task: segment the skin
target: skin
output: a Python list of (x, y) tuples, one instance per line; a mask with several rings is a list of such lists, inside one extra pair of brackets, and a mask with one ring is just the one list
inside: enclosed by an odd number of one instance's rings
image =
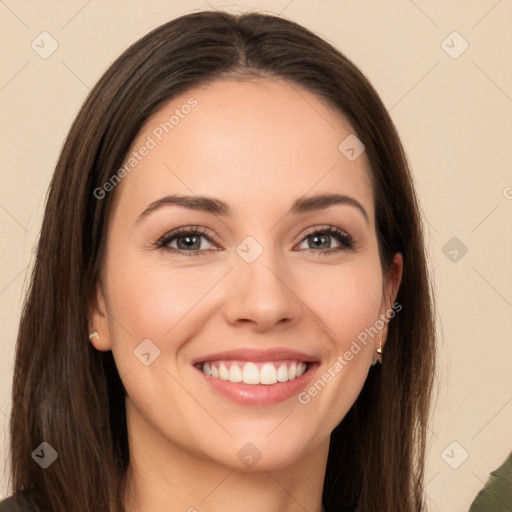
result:
[[(188, 91), (167, 103), (149, 120), (132, 145), (136, 150), (155, 129), (193, 96), (199, 103), (119, 184), (107, 231), (107, 250), (95, 304), (89, 314), (89, 327), (99, 335), (92, 342), (97, 350), (111, 350), (127, 393), (126, 403), (131, 462), (125, 504), (127, 512), (180, 510), (219, 511), (227, 509), (250, 511), (320, 511), (330, 433), (343, 418), (360, 393), (381, 340), (377, 335), (307, 404), (299, 403), (296, 396), (273, 406), (241, 406), (215, 393), (190, 361), (205, 354), (242, 347), (261, 348), (289, 347), (315, 356), (321, 363), (315, 371), (318, 378), (350, 347), (353, 340), (392, 306), (402, 275), (402, 256), (397, 253), (387, 275), (383, 275), (378, 255), (373, 198), (365, 154), (350, 162), (337, 147), (353, 130), (347, 121), (313, 93), (283, 81), (255, 79), (242, 82), (225, 80)], [(160, 207), (137, 222), (138, 216), (153, 202), (169, 194), (202, 195), (218, 198), (232, 206), (231, 218), (172, 205)], [(174, 229), (193, 225), (203, 227), (212, 241), (200, 237), (201, 256), (174, 253), (154, 246), (160, 237)], [(353, 205), (337, 204), (321, 210), (297, 215), (287, 214), (295, 199), (322, 193), (341, 193), (356, 199), (365, 209), (369, 220)], [(355, 247), (325, 254), (325, 245), (318, 248), (304, 235), (308, 227), (336, 226), (351, 235)], [(159, 348), (160, 356), (147, 367), (134, 356), (134, 349), (147, 338)], [(262, 246), (263, 253), (249, 265), (235, 250), (250, 235)], [(248, 469), (236, 455), (248, 441), (257, 447), (262, 459)], [(341, 246), (334, 236), (330, 236), (331, 247)]]

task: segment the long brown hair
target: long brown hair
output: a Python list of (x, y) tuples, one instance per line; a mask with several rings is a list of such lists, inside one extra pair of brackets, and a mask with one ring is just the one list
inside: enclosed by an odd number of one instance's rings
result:
[[(131, 145), (144, 123), (165, 101), (193, 87), (228, 76), (240, 79), (253, 76), (284, 79), (312, 91), (345, 116), (366, 148), (374, 194), (377, 233), (382, 269), (386, 271), (396, 251), (403, 254), (404, 268), (397, 299), (403, 310), (390, 322), (383, 363), (372, 368), (356, 402), (332, 434), (322, 499), (327, 511), (388, 512), (425, 511), (423, 483), (427, 428), (435, 362), (435, 338), (433, 294), (428, 275), (420, 211), (406, 157), (393, 123), (375, 90), (355, 65), (331, 45), (298, 24), (281, 18), (257, 13), (236, 15), (207, 11), (186, 15), (160, 26), (127, 49), (103, 75), (80, 109), (63, 147), (51, 183), (33, 272), (21, 319), (16, 349), (10, 430), (11, 440), (11, 486), (14, 493), (30, 489), (33, 500), (56, 512), (123, 511), (124, 482), (129, 459), (125, 409), (125, 392), (111, 353), (95, 351), (88, 338), (87, 313), (93, 297), (103, 259), (105, 228), (115, 191), (98, 200), (94, 193), (120, 169)], [(30, 455), (44, 441), (58, 452), (58, 462), (43, 470)]]

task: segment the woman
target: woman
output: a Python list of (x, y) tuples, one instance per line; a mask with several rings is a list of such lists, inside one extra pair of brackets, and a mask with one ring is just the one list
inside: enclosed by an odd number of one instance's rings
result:
[(425, 510), (423, 482), (426, 434), (435, 358), (434, 314), (418, 203), (402, 145), (386, 110), (370, 83), (350, 61), (325, 41), (293, 22), (267, 15), (202, 12), (180, 17), (152, 31), (122, 54), (100, 79), (79, 112), (60, 155), (48, 197), (32, 281), (20, 325), (15, 364), (11, 434), (12, 498), (3, 504), (58, 512), (162, 510), (286, 510), (384, 512)]

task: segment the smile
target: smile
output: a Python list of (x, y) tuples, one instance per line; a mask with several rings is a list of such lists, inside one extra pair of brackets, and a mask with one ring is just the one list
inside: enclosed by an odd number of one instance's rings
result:
[(294, 360), (288, 360), (265, 362), (239, 361), (227, 360), (225, 361), (210, 361), (198, 364), (198, 366), (205, 374), (214, 378), (235, 383), (242, 383), (250, 385), (273, 385), (290, 381), (300, 377), (307, 371), (309, 365), (305, 362)]

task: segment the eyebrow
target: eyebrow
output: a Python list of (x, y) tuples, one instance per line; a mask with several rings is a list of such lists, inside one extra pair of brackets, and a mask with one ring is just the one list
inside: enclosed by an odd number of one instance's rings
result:
[[(173, 205), (182, 207), (197, 211), (201, 211), (224, 217), (232, 216), (232, 210), (230, 206), (223, 201), (216, 198), (194, 195), (195, 196), (169, 195), (152, 202), (138, 217), (136, 223), (145, 218), (155, 211), (165, 206)], [(364, 217), (368, 225), (370, 219), (365, 209), (359, 201), (352, 197), (341, 194), (321, 194), (297, 199), (292, 206), (289, 212), (290, 214), (297, 215), (322, 210), (334, 205), (347, 205), (355, 207)]]

